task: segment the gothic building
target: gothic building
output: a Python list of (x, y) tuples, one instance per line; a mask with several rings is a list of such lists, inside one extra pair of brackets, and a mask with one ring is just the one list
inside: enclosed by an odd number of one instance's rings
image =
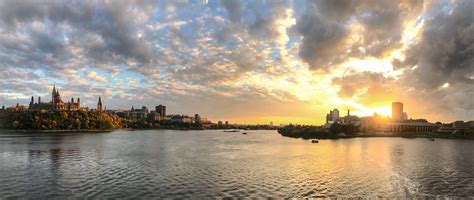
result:
[(72, 97), (70, 102), (64, 103), (61, 98), (59, 91), (55, 87), (55, 85), (53, 85), (52, 96), (51, 102), (47, 103), (45, 103), (41, 102), (41, 97), (38, 97), (38, 102), (36, 103), (34, 102), (34, 98), (32, 95), (31, 101), (29, 105), (29, 110), (42, 110), (61, 111), (65, 111), (67, 110), (72, 111), (79, 110), (80, 108), (80, 97), (79, 99), (78, 97), (76, 102), (74, 102), (74, 97), (73, 99)]
[(51, 107), (50, 103), (45, 103), (41, 101), (41, 97), (38, 97), (38, 102), (36, 103), (34, 102), (34, 98), (32, 95), (31, 100), (29, 106), (29, 110), (49, 110)]

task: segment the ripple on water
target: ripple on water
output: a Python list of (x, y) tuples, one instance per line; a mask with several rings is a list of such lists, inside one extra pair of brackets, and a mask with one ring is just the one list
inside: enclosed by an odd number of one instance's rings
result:
[(310, 198), (343, 196), (348, 197), (358, 196), (380, 198), (405, 198), (423, 196), (450, 196), (469, 197), (474, 195), (474, 173), (473, 142), (442, 140), (436, 141), (450, 151), (443, 151), (422, 140), (403, 140), (395, 138), (362, 138), (354, 140), (326, 140), (315, 146), (306, 141), (285, 138), (275, 134), (261, 133), (256, 132), (246, 136), (216, 132), (162, 132), (139, 132), (121, 132), (99, 135), (81, 135), (72, 137), (36, 136), (32, 138), (0, 135), (0, 198), (72, 198), (76, 197), (95, 198), (163, 198), (167, 197), (184, 198), (214, 198), (237, 197), (248, 198), (289, 197)]

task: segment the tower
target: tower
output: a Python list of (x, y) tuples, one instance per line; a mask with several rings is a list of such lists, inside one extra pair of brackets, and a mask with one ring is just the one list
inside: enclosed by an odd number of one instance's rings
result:
[(99, 111), (102, 111), (102, 103), (100, 95), (99, 97), (97, 106), (97, 110)]
[(80, 98), (78, 96), (77, 101), (77, 108), (79, 111), (80, 107)]
[(339, 111), (338, 109), (334, 109), (334, 110), (330, 112), (331, 118), (331, 120), (335, 122), (339, 120)]
[(403, 121), (403, 103), (401, 102), (393, 102), (392, 105), (392, 120), (397, 121)]
[(55, 108), (55, 99), (56, 93), (55, 84), (53, 84), (52, 96), (51, 103), (52, 101), (51, 105), (51, 109), (54, 110)]
[(30, 111), (32, 108), (33, 110), (34, 102), (34, 98), (32, 95), (31, 100), (29, 106)]
[(350, 110), (348, 108), (347, 112), (347, 116), (350, 116)]
[(39, 95), (38, 100), (38, 104), (41, 104), (41, 97)]

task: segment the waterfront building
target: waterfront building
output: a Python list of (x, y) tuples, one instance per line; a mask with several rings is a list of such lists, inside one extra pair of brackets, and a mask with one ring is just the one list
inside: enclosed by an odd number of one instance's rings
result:
[(372, 116), (364, 117), (360, 118), (360, 127), (362, 132), (379, 132), (379, 133), (388, 131), (387, 130), (387, 126), (389, 119), (385, 117), (375, 114)]
[(403, 121), (403, 103), (399, 102), (393, 102), (392, 105), (392, 120), (395, 121)]
[(156, 111), (151, 111), (148, 115), (148, 119), (152, 121), (160, 121), (162, 119), (159, 113), (156, 113)]
[(442, 126), (437, 129), (437, 133), (444, 134), (451, 134), (456, 130), (451, 126)]
[(182, 115), (175, 115), (171, 117), (171, 122), (174, 123), (191, 123), (193, 122), (193, 118), (191, 117), (186, 116)]
[(38, 97), (38, 102), (35, 103), (34, 101), (34, 97), (32, 95), (28, 110), (47, 110), (51, 109), (51, 105), (52, 104), (48, 103), (41, 102), (41, 97)]
[(472, 129), (474, 129), (474, 121), (470, 121), (466, 122), (470, 127)]
[(159, 114), (160, 114), (161, 117), (164, 118), (166, 117), (166, 106), (159, 104), (161, 105), (156, 106), (155, 108), (155, 112)]
[(223, 125), (223, 122), (222, 121), (218, 121), (218, 125), (221, 126)]
[(132, 108), (132, 109), (129, 114), (129, 119), (133, 120), (134, 121), (138, 121), (143, 119), (147, 119), (148, 117), (148, 108), (146, 106), (142, 106), (142, 109), (134, 109), (133, 105)]
[(453, 125), (452, 127), (456, 130), (470, 130), (471, 128), (470, 124), (468, 123), (463, 122), (465, 121), (455, 121), (454, 123), (453, 121)]
[(61, 99), (61, 96), (58, 88), (57, 90), (54, 84), (53, 86), (51, 102), (47, 103), (48, 102), (42, 102), (41, 97), (38, 97), (38, 101), (35, 103), (33, 95), (29, 104), (28, 110), (42, 110), (63, 111), (74, 111), (79, 110), (81, 109), (80, 104), (80, 98), (78, 97), (76, 103), (72, 97), (71, 100), (66, 103)]
[(439, 126), (433, 123), (430, 123), (423, 119), (422, 119), (417, 120), (397, 121), (393, 121), (388, 123), (388, 131), (392, 133), (393, 134), (400, 134), (398, 133), (407, 134), (424, 134), (431, 133), (434, 131), (438, 130)]

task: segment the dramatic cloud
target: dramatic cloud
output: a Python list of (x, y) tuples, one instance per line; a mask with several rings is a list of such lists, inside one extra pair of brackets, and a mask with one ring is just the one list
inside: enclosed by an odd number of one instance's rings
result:
[(355, 1), (335, 0), (333, 1), (321, 0), (319, 1), (307, 1), (304, 12), (297, 24), (297, 28), (299, 32), (303, 37), (302, 47), (300, 50), (300, 56), (305, 61), (314, 69), (325, 69), (345, 61), (349, 58), (355, 56), (373, 56), (378, 57), (383, 56), (390, 51), (401, 46), (402, 34), (404, 24), (417, 17), (423, 9), (423, 1), (413, 1), (369, 0)]
[[(460, 1), (375, 0), (259, 1), (222, 0), (189, 2), (184, 1), (21, 1), (6, 0), (0, 2), (0, 104), (27, 103), (31, 95), (47, 97), (54, 82), (66, 98), (80, 96), (85, 106), (93, 106), (101, 95), (108, 109), (147, 106), (152, 107), (159, 103), (168, 104), (170, 112), (190, 114), (200, 113), (213, 119), (234, 120), (247, 123), (267, 122), (286, 123), (293, 122), (317, 124), (323, 122), (326, 111), (333, 108), (352, 109), (357, 113), (370, 114), (371, 108), (387, 105), (394, 100), (404, 101), (414, 115), (432, 120), (453, 120), (458, 118), (468, 120), (474, 116), (473, 95), (474, 91), (473, 52), (474, 46), (473, 4), (470, 0)], [(424, 106), (409, 107), (422, 102)]]
[[(400, 82), (404, 84), (412, 95), (422, 99), (436, 99), (433, 103), (435, 108), (440, 108), (432, 111), (434, 116), (439, 111), (445, 115), (452, 117), (472, 118), (474, 114), (474, 15), (474, 5), (472, 1), (458, 1), (448, 7), (445, 5), (435, 5), (428, 11), (431, 15), (426, 18), (424, 28), (419, 42), (414, 45), (407, 53), (407, 58), (401, 67), (406, 71)], [(427, 113), (431, 107), (427, 107)]]

